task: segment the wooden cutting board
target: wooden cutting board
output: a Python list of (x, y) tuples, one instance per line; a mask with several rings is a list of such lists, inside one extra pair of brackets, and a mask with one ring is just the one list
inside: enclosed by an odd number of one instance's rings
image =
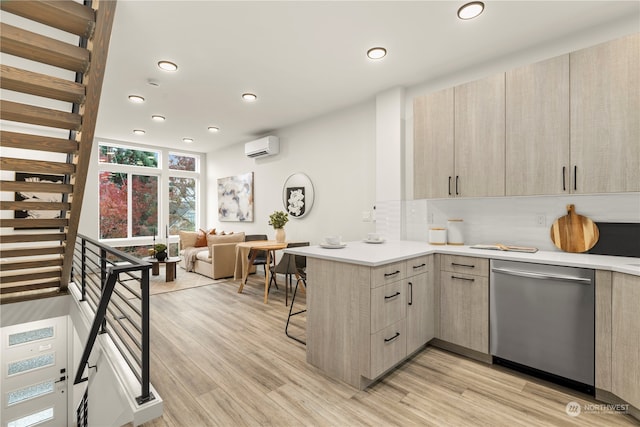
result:
[(552, 224), (550, 232), (551, 238), (556, 247), (566, 252), (577, 253), (585, 252), (592, 248), (597, 242), (599, 238), (599, 231), (597, 225), (590, 219), (576, 213), (574, 205), (570, 203), (567, 207), (568, 214), (559, 218)]

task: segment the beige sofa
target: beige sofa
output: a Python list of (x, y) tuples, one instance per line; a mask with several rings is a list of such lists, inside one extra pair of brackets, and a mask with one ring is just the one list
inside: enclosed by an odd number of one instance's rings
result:
[(192, 271), (214, 279), (226, 278), (234, 276), (236, 257), (236, 244), (245, 240), (245, 232), (224, 235), (206, 234), (206, 246), (200, 246), (204, 243), (202, 232), (188, 232), (180, 231), (180, 254), (181, 260), (179, 266), (188, 271)]

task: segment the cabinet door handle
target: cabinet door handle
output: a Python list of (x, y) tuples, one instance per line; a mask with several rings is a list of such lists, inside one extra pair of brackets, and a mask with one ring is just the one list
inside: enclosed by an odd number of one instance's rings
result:
[(385, 279), (387, 277), (393, 276), (400, 273), (400, 271), (396, 270), (395, 272), (389, 273), (385, 273), (384, 275)]
[(422, 264), (415, 266), (413, 266), (414, 271), (416, 269), (417, 269), (421, 268), (427, 265), (425, 264), (427, 263), (422, 263)]
[(386, 343), (388, 343), (396, 339), (400, 336), (400, 333), (398, 332), (396, 332), (395, 335), (390, 338), (385, 338), (384, 341)]
[(452, 195), (451, 190), (451, 182), (452, 178), (450, 175), (448, 178), (448, 195), (450, 196)]
[(467, 278), (455, 276), (452, 275), (451, 278), (454, 279), (463, 280), (473, 282), (476, 280), (472, 278)]
[(574, 165), (574, 190), (577, 190), (577, 165)]
[(451, 265), (452, 266), (464, 267), (469, 268), (475, 268), (475, 265), (461, 264), (452, 262)]
[(385, 301), (386, 300), (389, 300), (394, 298), (400, 295), (400, 292), (399, 291), (394, 294), (389, 296), (384, 296)]
[(458, 191), (459, 183), (459, 176), (456, 175), (455, 184), (455, 194), (458, 195), (459, 195), (459, 189)]
[(566, 168), (567, 167), (563, 166), (562, 171), (562, 179), (563, 191), (566, 191)]
[(409, 300), (408, 305), (412, 305), (412, 290), (413, 286), (412, 282), (408, 282), (409, 288)]

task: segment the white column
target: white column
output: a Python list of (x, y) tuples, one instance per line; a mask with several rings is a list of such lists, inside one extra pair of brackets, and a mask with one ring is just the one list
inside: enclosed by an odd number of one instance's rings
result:
[(402, 203), (404, 166), (403, 162), (404, 154), (404, 113), (405, 95), (404, 88), (398, 87), (379, 94), (376, 99), (376, 231), (389, 240), (399, 240), (402, 236)]

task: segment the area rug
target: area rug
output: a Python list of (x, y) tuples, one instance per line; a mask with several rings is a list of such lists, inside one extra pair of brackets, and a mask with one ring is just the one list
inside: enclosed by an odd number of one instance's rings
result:
[(165, 282), (165, 273), (164, 268), (161, 268), (158, 276), (150, 275), (150, 295), (154, 295), (181, 290), (203, 286), (219, 283), (225, 281), (225, 279), (217, 280), (195, 273), (187, 272), (179, 267), (177, 267), (176, 276), (177, 276), (175, 280), (170, 282)]

